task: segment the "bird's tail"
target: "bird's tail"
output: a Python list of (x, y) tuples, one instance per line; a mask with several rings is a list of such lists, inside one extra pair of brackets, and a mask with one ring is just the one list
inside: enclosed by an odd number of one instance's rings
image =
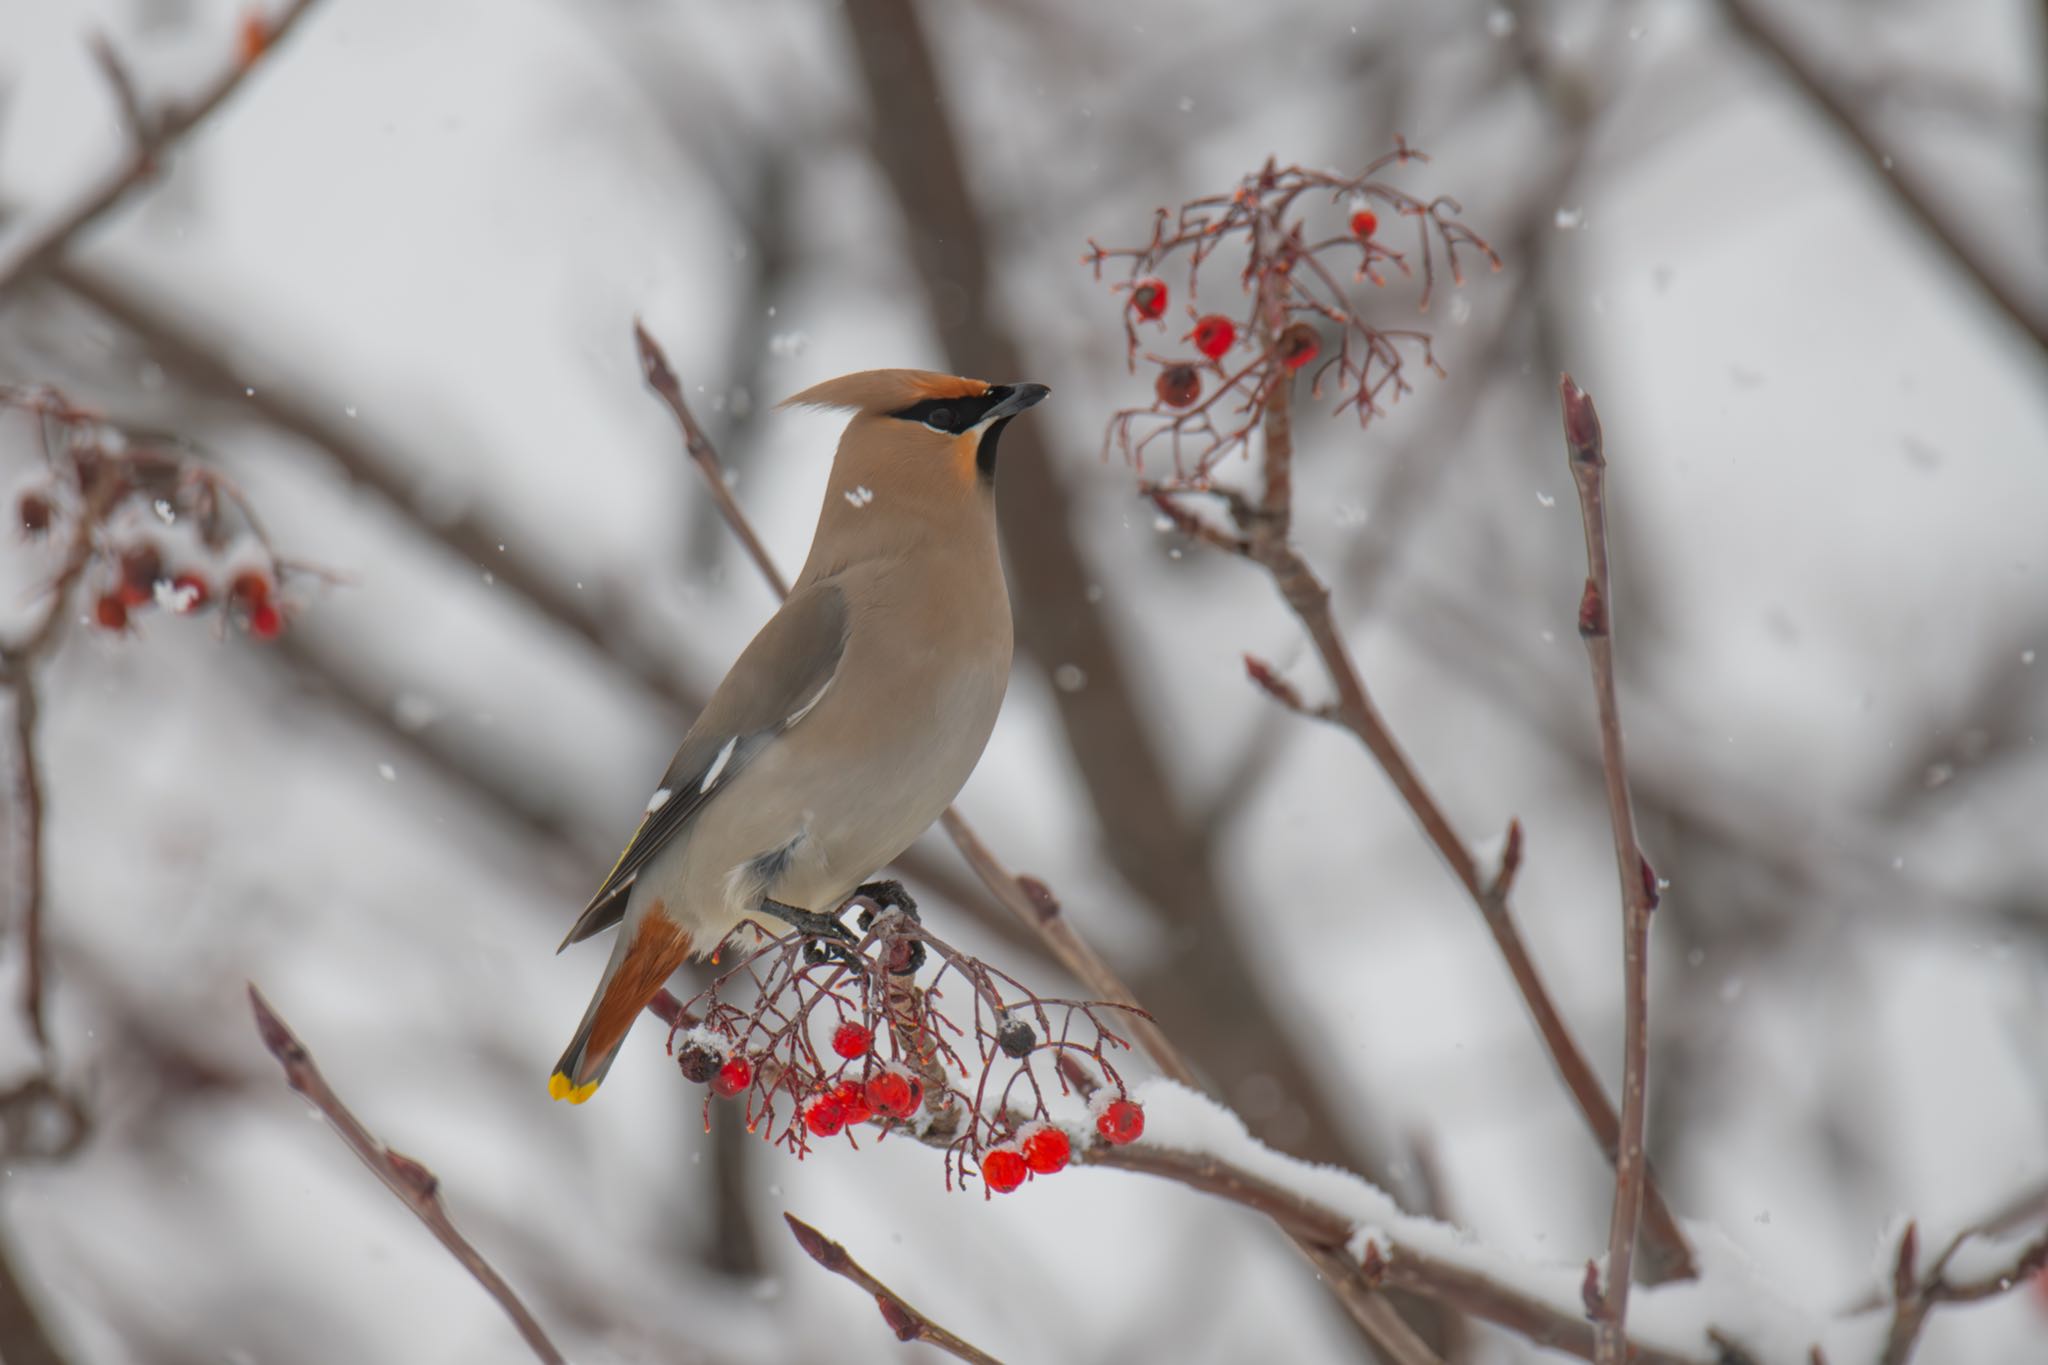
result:
[(667, 916), (659, 900), (622, 932), (585, 1015), (549, 1079), (550, 1098), (581, 1104), (597, 1090), (636, 1018), (690, 953), (691, 935)]

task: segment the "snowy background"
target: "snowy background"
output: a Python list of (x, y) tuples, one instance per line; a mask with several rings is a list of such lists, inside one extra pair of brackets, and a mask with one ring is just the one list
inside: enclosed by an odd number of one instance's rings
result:
[[(793, 1210), (950, 1328), (1009, 1361), (1341, 1361), (1359, 1350), (1334, 1302), (1269, 1226), (1169, 1184), (1080, 1170), (996, 1200), (942, 1191), (935, 1156), (904, 1142), (790, 1158), (699, 1122), (699, 1099), (643, 1024), (592, 1106), (549, 1104), (544, 1078), (592, 988), (601, 950), (552, 950), (631, 825), (700, 698), (773, 603), (716, 519), (633, 360), (634, 315), (662, 340), (776, 557), (801, 561), (838, 419), (770, 407), (816, 379), (879, 363), (962, 371), (1001, 355), (1056, 394), (1007, 440), (1002, 489), (1022, 635), (1009, 704), (961, 806), (1008, 864), (1043, 877), (1253, 1126), (1278, 1147), (1364, 1171), (1507, 1253), (1572, 1268), (1604, 1249), (1611, 1182), (1470, 907), (1364, 754), (1342, 733), (1281, 714), (1243, 681), (1247, 650), (1323, 695), (1294, 623), (1259, 574), (1162, 534), (1101, 441), (1107, 415), (1151, 395), (1123, 366), (1118, 302), (1078, 264), (1087, 239), (1141, 241), (1156, 206), (1223, 190), (1266, 157), (1356, 169), (1403, 135), (1434, 157), (1399, 183), (1454, 195), (1507, 259), (1432, 313), (1447, 369), (1362, 435), (1348, 418), (1307, 424), (1298, 543), (1323, 571), (1380, 706), (1470, 841), (1523, 819), (1530, 851), (1515, 903), (1538, 963), (1614, 1092), (1622, 1032), (1612, 857), (1574, 612), (1584, 561), (1552, 388), (1567, 367), (1600, 402), (1612, 465), (1622, 681), (1646, 850), (1673, 886), (1655, 922), (1651, 1154), (1674, 1206), (1814, 1336), (1876, 1285), (1903, 1217), (1957, 1227), (2048, 1180), (2048, 755), (2048, 352), (1905, 213), (1885, 176), (1911, 174), (2025, 314), (2048, 315), (2042, 9), (2012, 0), (1769, 5), (1896, 157), (1875, 165), (1714, 4), (921, 4), (940, 91), (920, 104), (899, 3), (323, 0), (173, 166), (0, 304), (0, 376), (199, 439), (246, 490), (284, 550), (342, 580), (300, 590), (276, 645), (159, 618), (128, 638), (75, 630), (44, 681), (55, 1058), (93, 1115), (90, 1142), (63, 1162), (5, 1156), (0, 1235), (51, 1333), (77, 1362), (486, 1362), (521, 1358), (500, 1311), (285, 1088), (250, 1027), (243, 984), (259, 982), (374, 1132), (437, 1170), (453, 1214), (579, 1362), (930, 1359), (893, 1341), (857, 1290), (804, 1261), (779, 1224)], [(151, 100), (196, 88), (228, 58), (239, 11), (215, 0), (0, 0), (0, 263), (123, 157), (125, 130), (86, 40), (108, 34)], [(1008, 928), (935, 835), (908, 872), (939, 931), (1051, 990), (1068, 983)], [(2032, 1291), (1933, 1318), (1925, 1360), (2039, 1360), (2048, 1308)], [(966, 165), (972, 224), (906, 215), (896, 185), (944, 187), (933, 139), (948, 129)], [(9, 536), (0, 556), (0, 630), (29, 619), (52, 552)], [(37, 476), (31, 427), (0, 421), (0, 494)], [(1470, 1362), (1554, 1358), (1484, 1329), (1457, 1347)], [(966, 227), (989, 271), (931, 279)], [(9, 1004), (0, 1078), (37, 1065)], [(541, 584), (599, 636), (569, 632), (516, 585)]]

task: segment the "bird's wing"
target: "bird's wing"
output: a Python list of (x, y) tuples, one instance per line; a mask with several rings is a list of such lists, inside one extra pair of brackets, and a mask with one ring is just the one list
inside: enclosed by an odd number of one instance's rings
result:
[(579, 942), (619, 922), (632, 883), (650, 860), (768, 744), (807, 716), (830, 687), (845, 649), (849, 615), (844, 593), (831, 582), (799, 588), (769, 620), (737, 660), (685, 738), (624, 853), (572, 927), (562, 946)]

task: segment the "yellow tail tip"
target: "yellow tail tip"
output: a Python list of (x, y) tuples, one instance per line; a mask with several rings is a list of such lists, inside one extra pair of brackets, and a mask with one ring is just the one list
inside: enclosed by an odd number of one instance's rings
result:
[(600, 1080), (594, 1079), (579, 1085), (573, 1084), (567, 1074), (557, 1071), (550, 1076), (549, 1093), (551, 1098), (558, 1101), (565, 1100), (572, 1104), (582, 1104), (599, 1088)]

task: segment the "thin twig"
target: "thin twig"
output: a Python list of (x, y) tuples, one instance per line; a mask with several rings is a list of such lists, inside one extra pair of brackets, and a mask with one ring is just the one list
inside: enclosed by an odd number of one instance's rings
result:
[(404, 1203), (505, 1311), (534, 1355), (549, 1365), (566, 1365), (561, 1354), (512, 1288), (452, 1223), (439, 1195), (438, 1177), (421, 1163), (382, 1144), (367, 1130), (326, 1082), (307, 1049), (251, 984), (249, 996), (260, 1038), (283, 1068), (289, 1085), (324, 1115), (348, 1147)]
[(2030, 301), (2018, 296), (2015, 281), (2009, 280), (1980, 247), (1966, 240), (1938, 205), (1940, 196), (1926, 185), (1886, 147), (1855, 102), (1808, 52), (1753, 0), (1722, 0), (1722, 9), (1739, 35), (1755, 50), (1766, 57), (1859, 152), (1858, 161), (1934, 245), (1977, 287), (1981, 297), (2009, 318), (2043, 351), (2048, 353), (2048, 318)]
[(24, 966), (21, 988), (21, 1007), (29, 1032), (47, 1065), (49, 1041), (43, 1004), (45, 972), (44, 926), (43, 922), (46, 885), (44, 838), (44, 798), (37, 738), (39, 706), (34, 674), (25, 668), (13, 680), (14, 740), (17, 764), (16, 791), (21, 823), (19, 840), (22, 851), (22, 935)]
[(101, 181), (31, 237), (10, 261), (0, 264), (0, 302), (20, 285), (60, 259), (80, 233), (121, 203), (129, 194), (159, 174), (168, 153), (228, 101), (267, 54), (274, 51), (317, 0), (291, 0), (273, 19), (264, 22), (263, 41), (254, 47), (225, 40), (222, 45), (230, 54), (228, 63), (187, 102), (169, 103), (151, 113), (141, 110), (125, 68), (103, 42), (95, 45), (96, 56), (130, 122), (134, 147), (125, 161), (110, 170)]
[[(2005, 1231), (2010, 1224), (1993, 1219), (1956, 1232), (1922, 1279), (1916, 1271), (1917, 1224), (1907, 1223), (1895, 1252), (1892, 1289), (1893, 1314), (1878, 1365), (1905, 1365), (1911, 1359), (1928, 1317), (1941, 1304), (1974, 1302), (1996, 1297), (2030, 1281), (2048, 1265), (2048, 1229), (2023, 1246), (2008, 1265), (1984, 1279), (1957, 1283), (1947, 1279), (1949, 1263), (1970, 1237)], [(2040, 1199), (2037, 1191), (2032, 1198), (2032, 1215), (2039, 1215)]]
[(0, 640), (0, 685), (12, 691), (16, 767), (15, 786), (21, 813), (22, 880), (21, 889), (24, 968), (20, 1007), (47, 1071), (51, 1056), (44, 1004), (47, 977), (44, 920), (48, 892), (45, 850), (45, 798), (37, 740), (39, 709), (36, 672), (58, 646), (71, 616), (73, 596), (92, 558), (95, 530), (117, 492), (114, 479), (101, 475), (83, 488), (84, 504), (77, 517), (62, 562), (47, 591), (45, 609), (23, 635), (13, 640)]
[(882, 1316), (899, 1341), (922, 1341), (974, 1365), (1002, 1365), (999, 1360), (934, 1322), (856, 1262), (841, 1245), (786, 1211), (783, 1216), (800, 1247), (819, 1265), (857, 1285), (873, 1297)]
[(1587, 653), (1596, 701), (1603, 775), (1613, 833), (1623, 909), (1624, 1049), (1621, 1128), (1603, 1305), (1596, 1322), (1599, 1365), (1622, 1365), (1627, 1304), (1632, 1280), (1634, 1252), (1647, 1175), (1643, 1136), (1647, 1110), (1648, 1025), (1647, 1018), (1648, 933), (1657, 894), (1656, 880), (1638, 845), (1625, 761), (1612, 647), (1612, 609), (1604, 496), (1605, 462), (1599, 421), (1592, 399), (1567, 375), (1560, 379), (1560, 394), (1569, 460), (1584, 525), (1588, 573), (1579, 609), (1578, 629)]
[(1364, 1275), (1347, 1251), (1316, 1248), (1298, 1242), (1303, 1255), (1315, 1266), (1391, 1365), (1448, 1365), (1444, 1359), (1400, 1313), (1392, 1302), (1379, 1291), (1379, 1283)]
[(634, 325), (636, 345), (645, 381), (671, 412), (682, 434), (685, 452), (701, 472), (722, 516), (779, 598), (787, 598), (790, 588), (750, 524), (741, 514), (728, 486), (717, 453), (686, 402), (679, 383), (663, 352), (637, 318)]
[(941, 825), (983, 885), (1048, 947), (1056, 959), (1098, 999), (1133, 1009), (1127, 1022), (1143, 1048), (1163, 1073), (1189, 1088), (1200, 1088), (1191, 1064), (1155, 1021), (1138, 1006), (1132, 991), (1110, 965), (1076, 932), (1053, 891), (1036, 878), (1014, 874), (1000, 862), (956, 808), (949, 808), (941, 817)]

